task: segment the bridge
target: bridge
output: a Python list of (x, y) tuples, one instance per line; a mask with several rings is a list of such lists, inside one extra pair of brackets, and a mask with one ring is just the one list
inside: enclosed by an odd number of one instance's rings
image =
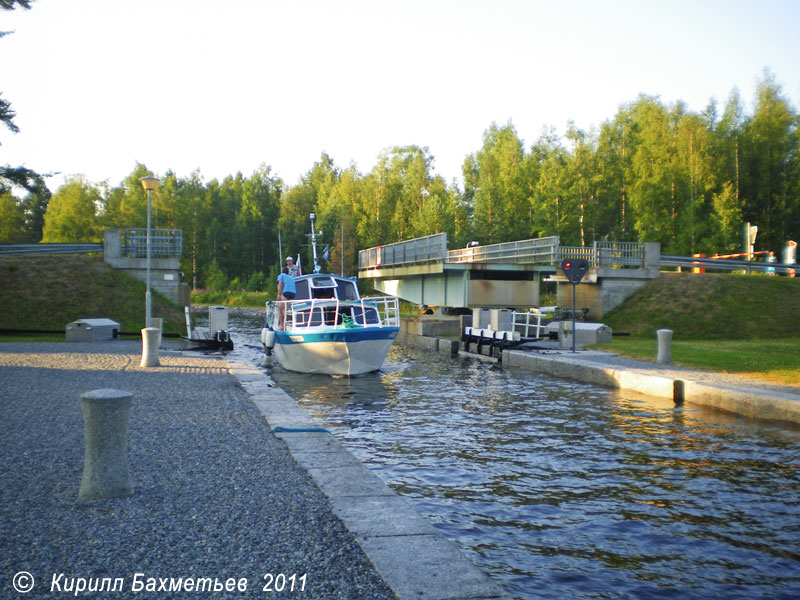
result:
[(589, 318), (599, 318), (648, 281), (658, 276), (660, 269), (660, 247), (659, 243), (597, 242), (588, 247), (561, 246), (558, 236), (448, 250), (446, 233), (432, 235), (359, 251), (359, 277), (372, 280), (376, 289), (417, 304), (458, 308), (477, 307), (514, 307), (525, 308), (539, 304), (539, 286), (544, 278), (558, 283), (558, 304), (566, 306), (571, 302), (571, 287), (557, 269), (562, 259), (585, 258), (592, 267), (585, 280), (589, 285), (578, 286), (576, 300), (578, 305), (589, 309)]

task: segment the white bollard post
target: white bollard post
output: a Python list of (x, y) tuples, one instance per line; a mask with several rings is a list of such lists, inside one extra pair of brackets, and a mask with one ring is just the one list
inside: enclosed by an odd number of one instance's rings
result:
[(661, 364), (668, 364), (672, 362), (671, 355), (671, 342), (673, 334), (673, 331), (668, 329), (657, 329), (658, 349), (656, 363)]
[(159, 360), (159, 352), (158, 343), (160, 336), (160, 330), (153, 327), (149, 327), (141, 330), (142, 336), (142, 355), (140, 367), (155, 367), (160, 365)]
[(79, 500), (84, 501), (126, 497), (132, 494), (132, 485), (129, 473), (127, 452), (128, 432), (132, 393), (114, 389), (98, 389), (81, 394), (80, 399), (84, 419), (85, 433), (85, 445), (84, 468), (79, 493)]

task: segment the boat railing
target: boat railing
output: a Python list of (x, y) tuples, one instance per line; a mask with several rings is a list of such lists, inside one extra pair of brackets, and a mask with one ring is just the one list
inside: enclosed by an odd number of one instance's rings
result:
[[(286, 314), (285, 317), (285, 323), (291, 323), (291, 328), (295, 329), (304, 327), (341, 326), (341, 319), (339, 309), (339, 300), (335, 298), (327, 298), (323, 299), (315, 298), (310, 299), (291, 300), (279, 301), (285, 305)], [(330, 308), (333, 322), (329, 323), (326, 314)], [(318, 310), (318, 318), (315, 319), (315, 314)], [(302, 310), (297, 309), (302, 306)]]
[[(275, 301), (273, 305), (280, 309), (275, 312), (276, 316), (282, 306), (285, 313), (284, 321), (287, 327), (293, 329), (316, 327), (345, 327), (345, 316), (349, 317), (354, 325), (359, 326), (398, 327), (400, 322), (399, 313), (399, 302), (397, 297), (386, 297), (375, 297), (361, 298), (358, 305), (351, 301), (343, 303), (335, 298), (315, 299), (299, 299)], [(370, 308), (377, 310), (377, 323), (369, 323), (368, 312)], [(346, 315), (341, 311), (346, 311), (350, 307), (360, 305), (361, 310), (359, 315), (352, 311), (350, 315)]]
[(400, 320), (399, 313), (399, 302), (397, 297), (387, 296), (373, 297), (361, 298), (361, 305), (362, 309), (361, 314), (363, 326), (363, 320), (366, 313), (365, 306), (367, 304), (376, 308), (378, 312), (380, 327), (399, 327)]

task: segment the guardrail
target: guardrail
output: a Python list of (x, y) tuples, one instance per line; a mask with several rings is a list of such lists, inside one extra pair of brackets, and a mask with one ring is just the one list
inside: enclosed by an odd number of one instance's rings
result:
[(771, 263), (765, 262), (747, 261), (739, 259), (717, 259), (710, 257), (691, 257), (671, 255), (661, 255), (661, 266), (668, 266), (686, 268), (701, 268), (713, 270), (742, 271), (750, 272), (783, 273), (794, 273), (799, 269), (796, 264)]
[(80, 254), (103, 253), (103, 243), (35, 243), (33, 244), (0, 244), (0, 256), (37, 255)]

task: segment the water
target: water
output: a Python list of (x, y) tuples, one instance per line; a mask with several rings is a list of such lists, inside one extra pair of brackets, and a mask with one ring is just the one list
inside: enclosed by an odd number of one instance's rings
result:
[[(472, 560), (516, 598), (800, 598), (800, 427), (755, 421), (690, 406), (677, 409), (669, 402), (503, 368), (473, 359), (454, 359), (427, 351), (394, 345), (382, 372), (351, 379), (295, 374), (276, 366), (270, 371), (277, 383), (335, 434), (358, 457), (415, 506), (444, 535), (457, 543)], [(240, 320), (239, 350), (259, 362), (256, 331), (261, 321)]]

